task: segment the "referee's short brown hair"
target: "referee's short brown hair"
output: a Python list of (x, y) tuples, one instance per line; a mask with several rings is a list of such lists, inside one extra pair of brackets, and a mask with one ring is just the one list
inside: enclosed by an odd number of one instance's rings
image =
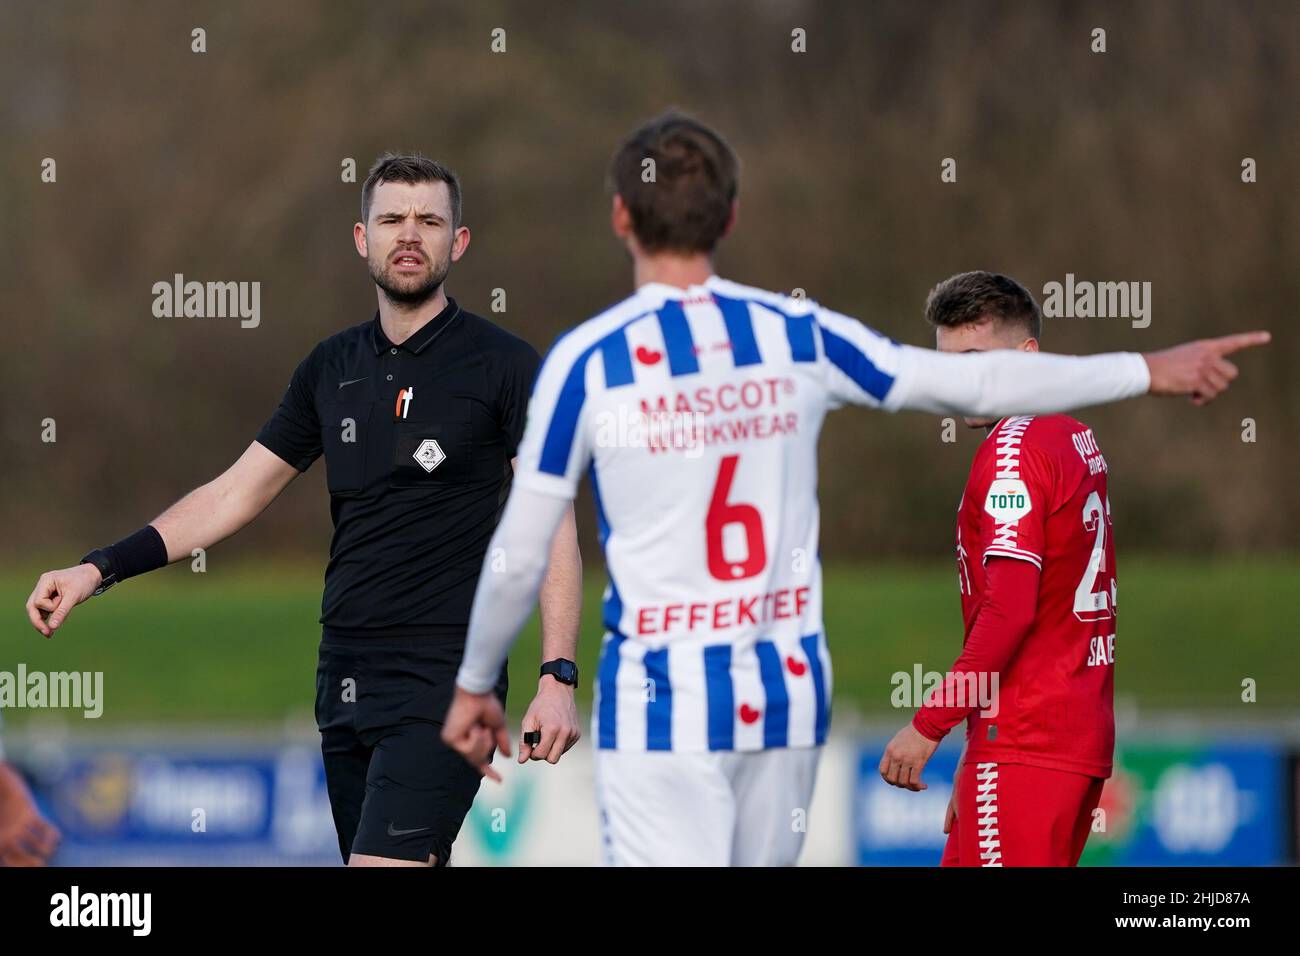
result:
[(446, 183), (449, 191), (453, 231), (459, 227), (461, 222), (461, 189), (459, 180), (455, 173), (443, 164), (419, 154), (401, 154), (386, 152), (379, 157), (372, 166), (363, 185), (361, 207), (363, 223), (367, 223), (375, 188), (383, 182), (399, 182), (411, 185), (439, 181)]

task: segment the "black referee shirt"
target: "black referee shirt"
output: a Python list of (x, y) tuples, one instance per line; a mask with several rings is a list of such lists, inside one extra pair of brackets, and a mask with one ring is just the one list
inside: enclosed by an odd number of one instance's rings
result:
[(302, 472), (324, 453), (334, 532), (323, 594), (321, 622), (327, 637), (442, 636), (463, 639), (484, 555), (510, 488), (513, 458), (525, 424), (526, 409), (540, 357), (531, 345), (449, 300), (446, 309), (399, 346), (387, 340), (378, 317), (326, 339), (298, 366), (280, 406), (258, 434), (258, 442)]

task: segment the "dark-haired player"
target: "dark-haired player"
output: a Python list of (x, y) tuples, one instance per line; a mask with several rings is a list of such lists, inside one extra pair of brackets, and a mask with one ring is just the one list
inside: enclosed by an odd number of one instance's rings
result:
[[(1114, 739), (1113, 700), (1117, 580), (1107, 465), (1091, 428), (1068, 415), (966, 418), (966, 425), (988, 432), (974, 458), (960, 507), (956, 538), (958, 577), (966, 635), (963, 650), (945, 680), (891, 744), (880, 764), (889, 782), (916, 789), (923, 761), (915, 757), (932, 749), (957, 723), (967, 720), (967, 740), (943, 827), (949, 836), (942, 863), (967, 866), (1074, 866), (1087, 839), (1105, 779), (1111, 775)], [(1012, 278), (987, 272), (968, 272), (951, 277), (932, 289), (925, 308), (941, 352), (1037, 351), (1043, 317), (1031, 294)]]

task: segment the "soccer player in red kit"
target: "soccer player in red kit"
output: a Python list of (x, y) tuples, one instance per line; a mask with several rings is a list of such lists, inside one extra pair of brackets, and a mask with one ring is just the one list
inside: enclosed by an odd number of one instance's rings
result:
[[(963, 649), (941, 687), (930, 693), (910, 724), (893, 739), (881, 762), (881, 774), (895, 785), (921, 790), (920, 769), (946, 734), (964, 719), (968, 733), (943, 828), (949, 834), (942, 865), (979, 866), (1074, 866), (1083, 850), (1105, 779), (1111, 775), (1114, 739), (1113, 670), (1115, 647), (1116, 575), (1106, 464), (1090, 427), (1064, 414), (988, 419), (966, 419), (966, 424), (989, 431), (976, 454), (960, 506), (956, 542), (965, 638)], [(932, 290), (925, 309), (941, 351), (958, 352), (1013, 348), (1037, 351), (1042, 315), (1030, 292), (1006, 276), (974, 271), (953, 276)]]

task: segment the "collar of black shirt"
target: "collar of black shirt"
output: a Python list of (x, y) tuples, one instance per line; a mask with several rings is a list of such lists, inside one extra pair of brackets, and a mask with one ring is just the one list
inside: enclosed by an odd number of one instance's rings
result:
[[(398, 347), (417, 355), (432, 342), (461, 312), (454, 298), (448, 297), (447, 305), (444, 309), (420, 328)], [(371, 338), (375, 354), (379, 355), (386, 349), (395, 347), (390, 341), (383, 331), (378, 310), (371, 323)]]

